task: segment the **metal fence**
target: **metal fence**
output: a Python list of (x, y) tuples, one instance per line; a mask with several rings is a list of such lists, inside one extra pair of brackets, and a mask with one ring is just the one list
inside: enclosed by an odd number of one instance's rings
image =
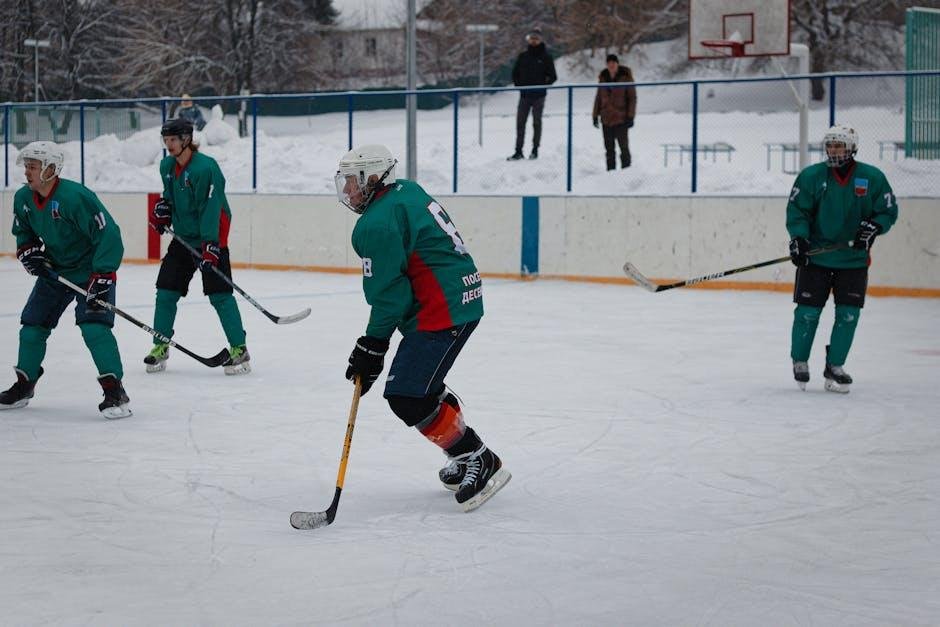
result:
[[(635, 83), (638, 101), (635, 125), (630, 131), (631, 167), (607, 171), (602, 133), (591, 125), (591, 114), (597, 83), (548, 86), (538, 159), (506, 162), (514, 147), (519, 88), (472, 88), (408, 91), (372, 91), (224, 97), (197, 101), (210, 121), (198, 138), (202, 149), (220, 162), (230, 191), (276, 193), (334, 193), (332, 177), (340, 155), (356, 144), (383, 143), (404, 163), (406, 134), (405, 96), (414, 95), (419, 101), (417, 121), (418, 178), (431, 193), (462, 193), (480, 195), (674, 195), (679, 194), (786, 195), (799, 168), (799, 83), (816, 80), (823, 88), (824, 97), (809, 104), (809, 155), (812, 161), (822, 160), (821, 138), (835, 121), (856, 127), (861, 137), (858, 159), (881, 167), (899, 196), (940, 197), (940, 160), (916, 158), (905, 135), (906, 94), (920, 82), (936, 81), (940, 70), (687, 80)], [(163, 153), (158, 128), (180, 99), (156, 99), (3, 104), (4, 186), (20, 185), (14, 154), (27, 142), (40, 139), (64, 142), (67, 158), (65, 176), (79, 180), (97, 191), (151, 191), (161, 189), (156, 165)], [(531, 149), (532, 119), (526, 125), (525, 154)]]

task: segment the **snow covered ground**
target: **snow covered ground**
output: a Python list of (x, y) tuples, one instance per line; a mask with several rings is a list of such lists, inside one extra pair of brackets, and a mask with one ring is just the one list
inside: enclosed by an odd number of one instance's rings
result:
[[(581, 85), (572, 91), (572, 193), (580, 195), (673, 195), (691, 192), (691, 170), (688, 155), (664, 154), (663, 144), (690, 144), (692, 135), (692, 91), (690, 85), (650, 85), (638, 87), (638, 113), (630, 137), (633, 166), (626, 170), (606, 171), (602, 134), (590, 124), (597, 72), (604, 66), (598, 58), (590, 68), (576, 63), (575, 57), (559, 59), (559, 84)], [(797, 158), (791, 153), (785, 169), (779, 153), (768, 154), (766, 143), (796, 143), (799, 139), (797, 107), (788, 82), (773, 82), (702, 85), (699, 102), (699, 143), (725, 143), (734, 147), (734, 153), (700, 158), (697, 188), (700, 193), (785, 196), (793, 184)], [(506, 163), (514, 147), (517, 92), (512, 90), (486, 96), (483, 102), (483, 146), (479, 145), (478, 96), (462, 96), (457, 125), (457, 192), (467, 194), (555, 195), (567, 193), (568, 135), (568, 94), (563, 90), (552, 90), (547, 97), (539, 160)], [(312, 116), (259, 116), (257, 139), (257, 190), (266, 193), (335, 193), (333, 178), (339, 158), (348, 148), (348, 120), (345, 112)], [(844, 78), (837, 81), (837, 122), (853, 125), (860, 133), (859, 159), (883, 168), (897, 195), (940, 197), (940, 166), (937, 161), (908, 159), (877, 143), (904, 140), (904, 82), (902, 78)], [(115, 135), (104, 135), (85, 144), (85, 183), (96, 191), (159, 191), (161, 187), (157, 165), (163, 151), (158, 132), (159, 118), (155, 114), (144, 120), (145, 130), (120, 141)], [(707, 62), (674, 69), (687, 52), (680, 40), (636, 47), (623, 61), (634, 68), (637, 81), (781, 75), (774, 64)], [(417, 112), (418, 180), (433, 194), (452, 193), (454, 182), (454, 108)], [(233, 115), (223, 120), (211, 121), (203, 133), (203, 150), (219, 160), (230, 191), (251, 192), (253, 177), (253, 138), (238, 138)], [(353, 144), (384, 143), (405, 163), (406, 119), (404, 110), (356, 112), (353, 118)], [(809, 140), (818, 143), (829, 125), (828, 101), (814, 103), (810, 113)], [(69, 141), (64, 176), (79, 179), (80, 144)], [(15, 166), (16, 148), (11, 146), (9, 157), (12, 187), (20, 185), (22, 168)], [(525, 149), (527, 155), (531, 145), (531, 119)], [(783, 69), (794, 74), (791, 60)]]
[[(276, 314), (314, 307), (311, 318), (292, 326), (275, 326), (242, 300), (254, 373), (229, 378), (175, 352), (163, 374), (146, 375), (140, 360), (149, 348), (149, 335), (124, 321), (115, 323), (135, 416), (111, 423), (98, 416), (95, 372), (69, 310), (51, 338), (44, 376), (28, 409), (0, 413), (0, 605), (4, 624), (135, 625), (459, 625), (931, 625), (940, 617), (940, 461), (938, 300), (870, 298), (847, 367), (857, 382), (847, 397), (822, 391), (822, 351), (833, 314), (827, 309), (813, 353), (810, 389), (801, 393), (791, 379), (788, 352), (791, 305), (787, 294), (678, 290), (653, 295), (633, 287), (542, 281), (485, 280), (486, 317), (447, 380), (466, 402), (467, 419), (503, 457), (514, 478), (501, 493), (475, 513), (463, 514), (435, 478), (444, 456), (392, 415), (376, 390), (362, 400), (338, 518), (328, 529), (298, 533), (287, 522), (294, 509), (325, 509), (332, 497), (352, 389), (342, 376), (352, 343), (368, 316), (356, 276), (237, 270), (235, 280)], [(32, 283), (14, 260), (0, 261), (0, 352), (11, 366), (16, 354), (19, 313)], [(213, 310), (198, 289), (180, 307), (176, 338), (191, 350), (212, 355), (224, 344)], [(119, 306), (145, 321), (151, 320), (156, 266), (125, 266), (119, 274)]]

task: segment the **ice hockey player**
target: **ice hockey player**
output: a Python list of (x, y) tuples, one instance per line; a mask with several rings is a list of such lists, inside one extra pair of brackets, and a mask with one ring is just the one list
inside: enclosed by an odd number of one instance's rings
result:
[[(160, 162), (160, 173), (164, 189), (150, 216), (150, 226), (162, 235), (171, 224), (175, 235), (203, 253), (200, 260), (175, 239), (170, 243), (161, 264), (156, 283), (156, 301), (153, 328), (168, 337), (172, 337), (179, 299), (187, 295), (190, 283), (197, 269), (201, 270), (203, 291), (216, 311), (229, 344), (230, 357), (224, 365), (225, 375), (250, 373), (250, 358), (245, 341), (246, 335), (232, 286), (216, 273), (216, 269), (231, 280), (230, 257), (228, 243), (231, 213), (225, 193), (225, 179), (216, 161), (199, 151), (199, 145), (193, 141), (193, 125), (188, 119), (170, 118), (162, 124), (161, 133), (168, 155)], [(155, 339), (153, 348), (144, 360), (148, 374), (165, 370), (170, 346)]]
[[(16, 381), (12, 387), (0, 394), (0, 410), (25, 407), (33, 396), (36, 383), (44, 371), (41, 366), (47, 350), (47, 340), (67, 307), (75, 300), (75, 319), (99, 373), (98, 379), (105, 396), (98, 409), (108, 420), (130, 416), (129, 399), (122, 385), (123, 370), (117, 342), (112, 332), (115, 314), (95, 301), (115, 302), (116, 273), (123, 259), (123, 244), (119, 227), (94, 193), (79, 183), (59, 177), (64, 164), (64, 151), (54, 142), (37, 141), (26, 145), (18, 155), (16, 164), (24, 166), (27, 184), (18, 190), (14, 197), (14, 215), (12, 231), (16, 239), (17, 257), (29, 273), (37, 278), (21, 315)], [(57, 280), (57, 275), (85, 288), (88, 296), (82, 295)]]
[[(787, 229), (791, 238), (789, 248), (791, 260), (797, 267), (794, 290), (795, 308), (791, 340), (791, 353), (794, 377), (802, 390), (810, 379), (808, 361), (821, 313), (831, 291), (835, 301), (835, 319), (826, 353), (826, 365), (823, 373), (826, 390), (841, 393), (849, 392), (853, 380), (843, 368), (850, 350), (866, 294), (871, 247), (876, 237), (887, 232), (897, 220), (898, 209), (893, 192), (884, 174), (876, 167), (855, 160), (859, 142), (857, 131), (847, 126), (835, 125), (826, 132), (823, 142), (827, 160), (807, 167), (800, 172), (791, 191), (787, 208)], [(812, 256), (806, 254), (812, 249), (840, 244), (841, 249)]]
[(392, 410), (407, 426), (414, 427), (449, 456), (450, 462), (438, 475), (445, 487), (456, 491), (456, 500), (466, 512), (481, 506), (512, 478), (498, 457), (464, 421), (460, 400), (444, 385), (444, 379), (483, 314), (480, 275), (456, 227), (444, 209), (414, 181), (395, 178), (396, 161), (385, 146), (364, 145), (343, 155), (335, 179), (339, 200), (359, 215), (352, 234), (352, 245), (362, 261), (364, 295), (372, 308), (365, 334), (356, 341), (344, 376), (351, 381), (359, 375), (365, 395), (382, 371), (391, 336), (397, 328), (403, 334), (387, 378), (384, 394)]

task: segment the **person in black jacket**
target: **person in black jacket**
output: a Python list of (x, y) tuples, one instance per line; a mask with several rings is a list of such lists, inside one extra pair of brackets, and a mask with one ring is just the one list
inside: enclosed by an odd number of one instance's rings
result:
[[(517, 86), (551, 85), (556, 81), (557, 77), (552, 57), (548, 53), (542, 39), (541, 28), (535, 28), (526, 35), (528, 45), (527, 49), (518, 55), (512, 71), (513, 83)], [(507, 160), (518, 160), (523, 158), (523, 148), (526, 124), (530, 109), (533, 117), (533, 136), (532, 149), (529, 159), (537, 159), (541, 135), (541, 121), (547, 90), (543, 89), (521, 90), (517, 111), (517, 126), (515, 152)]]

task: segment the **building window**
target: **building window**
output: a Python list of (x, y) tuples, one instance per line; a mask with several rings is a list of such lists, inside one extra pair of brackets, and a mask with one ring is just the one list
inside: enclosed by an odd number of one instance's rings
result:
[(368, 57), (377, 57), (377, 41), (375, 37), (371, 37), (366, 39), (365, 44), (365, 55)]

